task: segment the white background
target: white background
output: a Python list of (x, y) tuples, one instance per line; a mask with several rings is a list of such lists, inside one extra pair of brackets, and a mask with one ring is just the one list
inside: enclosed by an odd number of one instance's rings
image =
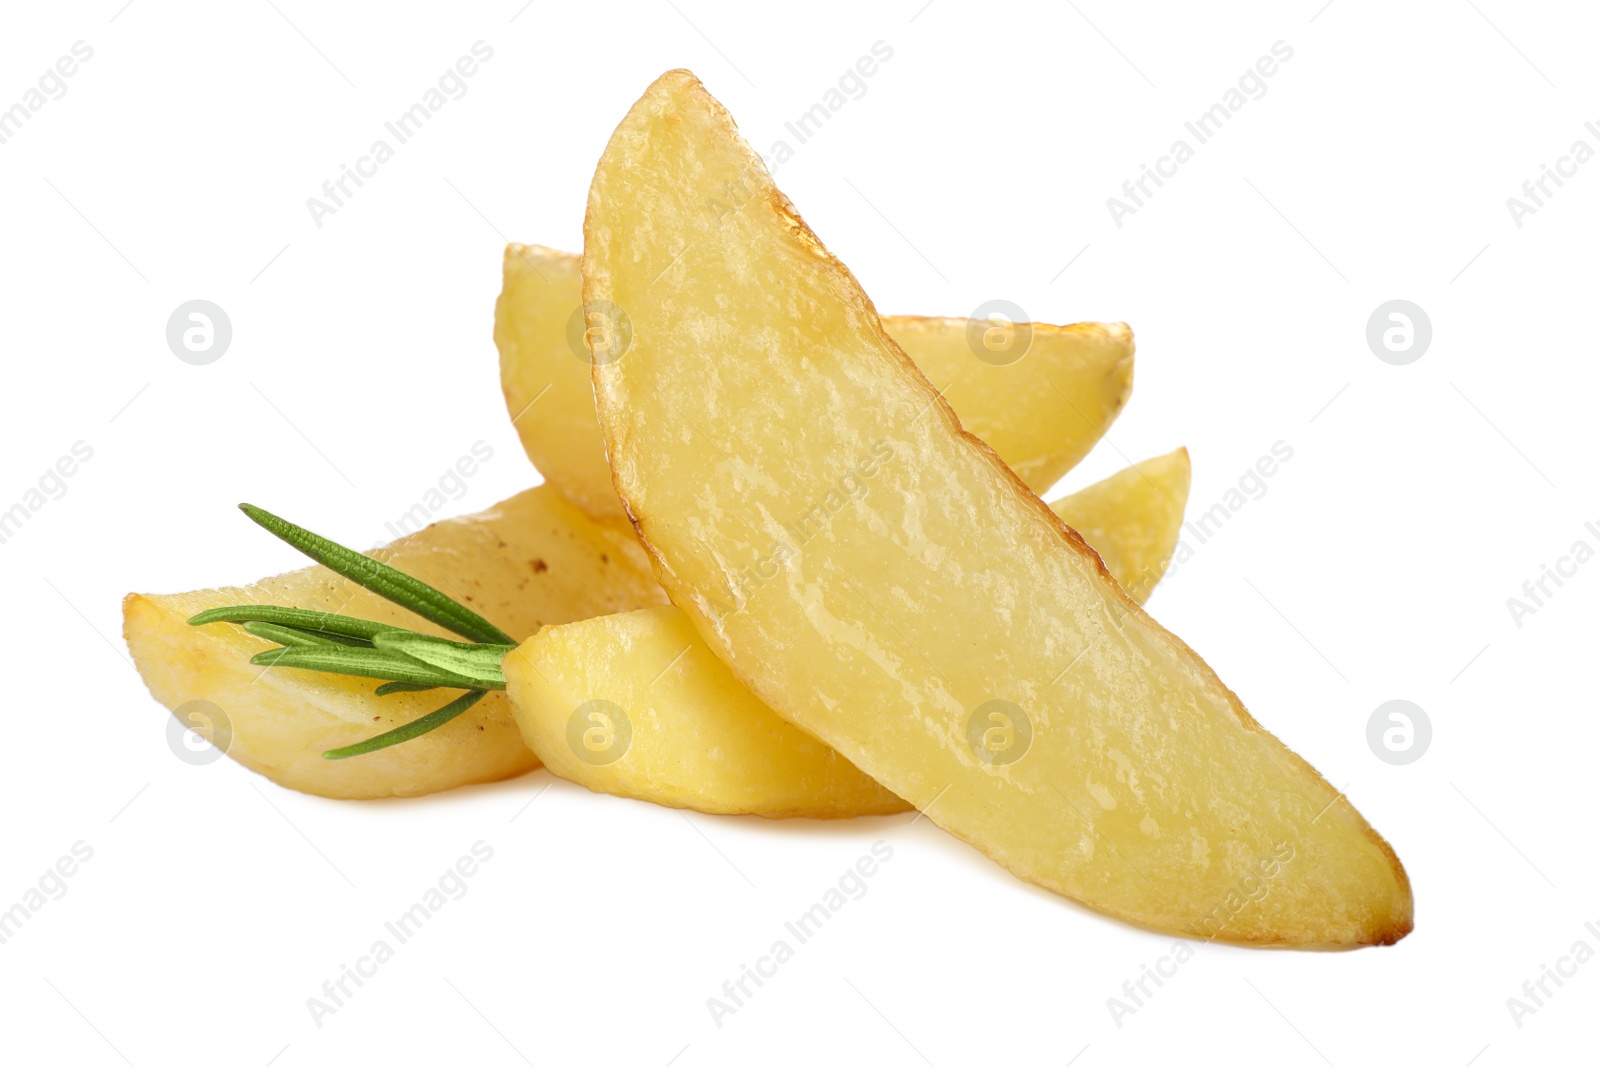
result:
[[(1518, 1028), (1505, 1002), (1600, 922), (1593, 772), (1600, 735), (1593, 663), (1600, 562), (1590, 563), (1517, 627), (1505, 602), (1596, 526), (1594, 257), (1600, 162), (1588, 164), (1519, 229), (1505, 202), (1600, 119), (1592, 11), (1501, 0), (1202, 5), (932, 3), (529, 3), (317, 5), (298, 0), (8, 5), (0, 38), (0, 107), (10, 106), (79, 39), (94, 55), (0, 152), (0, 319), (5, 371), (0, 510), (16, 502), (80, 439), (94, 455), (0, 552), (7, 724), (0, 750), (0, 909), (14, 903), (80, 839), (94, 855), (0, 952), (0, 1053), (7, 1061), (153, 1064), (398, 1062), (692, 1064), (843, 1062), (1501, 1064), (1590, 1059), (1600, 962), (1587, 964)], [(631, 102), (665, 68), (691, 66), (764, 152), (878, 40), (894, 54), (777, 179), (886, 313), (960, 314), (1000, 297), (1047, 321), (1127, 320), (1140, 344), (1133, 402), (1068, 488), (1184, 443), (1195, 461), (1191, 516), (1209, 508), (1280, 439), (1294, 458), (1156, 593), (1150, 610), (1205, 655), (1263, 723), (1325, 772), (1394, 844), (1416, 887), (1416, 931), (1396, 947), (1343, 953), (1261, 952), (1207, 945), (1120, 1027), (1106, 1001), (1172, 949), (1172, 938), (1135, 930), (1034, 889), (910, 815), (829, 825), (693, 816), (590, 793), (545, 774), (407, 802), (334, 802), (285, 791), (225, 760), (199, 768), (179, 761), (119, 639), (121, 595), (246, 581), (299, 563), (232, 510), (247, 499), (365, 547), (480, 439), (495, 452), (449, 511), (473, 512), (535, 482), (503, 412), (489, 327), (505, 240), (578, 248), (585, 191), (602, 145)], [(850, 906), (720, 1029), (705, 1003), (880, 838), (895, 853)], [(480, 839), (495, 855), (446, 909), (319, 1029), (305, 1003)], [(1116, 227), (1105, 203), (1281, 39), (1294, 57), (1148, 204)], [(480, 39), (494, 57), (347, 205), (315, 227), (305, 204)], [(218, 302), (233, 322), (232, 348), (209, 367), (181, 364), (163, 336), (171, 310), (194, 297)], [(1400, 297), (1427, 310), (1432, 347), (1408, 367), (1380, 363), (1364, 340), (1372, 309)], [(1394, 697), (1425, 708), (1435, 736), (1418, 762), (1391, 767), (1367, 748), (1368, 715)]]

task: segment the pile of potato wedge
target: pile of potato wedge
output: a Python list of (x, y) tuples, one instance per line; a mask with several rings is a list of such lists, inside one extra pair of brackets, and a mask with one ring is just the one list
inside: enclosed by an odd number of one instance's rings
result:
[(582, 257), (527, 244), (507, 247), (494, 331), (508, 413), (544, 483), (475, 515), (440, 522), (371, 554), (471, 606), (521, 644), (502, 659), (505, 687), (436, 731), (353, 759), (326, 760), (321, 753), (420, 716), (437, 702), (425, 693), (374, 694), (371, 679), (250, 665), (270, 643), (233, 627), (188, 625), (193, 614), (225, 604), (279, 604), (414, 626), (400, 608), (318, 565), (241, 587), (125, 599), (125, 637), (152, 695), (171, 710), (207, 700), (228, 718), (231, 758), (289, 788), (337, 798), (414, 796), (520, 774), (539, 766), (596, 791), (713, 813), (835, 818), (916, 810), (1022, 878), (1136, 924), (1209, 940), (1299, 946), (1390, 944), (1412, 929), (1410, 882), (1392, 850), (1340, 793), (1256, 722), (1202, 660), (1141, 610), (1177, 545), (1190, 479), (1186, 451), (1153, 457), (1047, 506), (1039, 498), (1088, 453), (1129, 400), (1134, 342), (1125, 325), (1029, 323), (1021, 356), (986, 360), (973, 340), (1023, 324), (879, 315), (852, 275), (806, 226), (719, 104), (689, 72), (663, 74), (622, 120), (600, 160), (589, 195)]

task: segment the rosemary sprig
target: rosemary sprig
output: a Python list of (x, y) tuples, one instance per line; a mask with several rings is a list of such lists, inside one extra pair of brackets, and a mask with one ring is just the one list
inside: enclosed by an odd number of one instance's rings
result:
[(435, 687), (466, 689), (504, 689), (504, 676), (491, 680), (481, 673), (477, 676), (461, 675), (409, 657), (371, 649), (301, 646), (272, 648), (256, 654), (249, 662), (262, 666), (290, 668), (363, 677)]
[(428, 585), (371, 557), (347, 548), (247, 503), (238, 505), (245, 514), (264, 528), (319, 563), (381, 596), (444, 628), (474, 641), (515, 645), (515, 641), (481, 616)]
[(345, 648), (352, 647), (353, 638), (337, 637), (273, 623), (256, 621), (247, 621), (240, 627), (252, 635), (290, 647), (329, 648)]
[(405, 682), (391, 681), (378, 686), (373, 694), (380, 697), (402, 692), (417, 692), (428, 691), (439, 687), (438, 686)]
[(467, 691), (442, 707), (411, 722), (349, 746), (323, 752), (325, 759), (343, 759), (390, 747), (437, 729), (473, 707), (490, 690), (503, 690), (506, 684), (499, 662), (517, 643), (487, 620), (437, 590), (392, 567), (322, 537), (250, 504), (239, 507), (255, 522), (324, 566), (433, 623), (472, 640), (460, 642), (344, 615), (273, 605), (236, 605), (208, 609), (188, 619), (191, 626), (228, 622), (279, 645), (251, 657), (254, 664), (384, 679), (375, 696), (453, 687)]
[(272, 605), (229, 605), (203, 611), (188, 619), (189, 624), (197, 626), (218, 622), (242, 623), (255, 622), (272, 623), (327, 637), (346, 637), (358, 644), (370, 646), (376, 634), (390, 631), (401, 632), (401, 628), (371, 621), (332, 613)]
[(488, 688), (504, 688), (505, 683), (500, 664), (505, 655), (514, 649), (515, 645), (469, 644), (450, 641), (424, 634), (411, 632), (383, 633), (374, 640), (378, 651), (421, 662), (444, 672), (471, 679)]
[(324, 752), (323, 757), (327, 759), (343, 759), (368, 753), (413, 739), (441, 726), (459, 716), (478, 702), (486, 694), (481, 690), (474, 690), (466, 693), (437, 710), (411, 722), (353, 745)]

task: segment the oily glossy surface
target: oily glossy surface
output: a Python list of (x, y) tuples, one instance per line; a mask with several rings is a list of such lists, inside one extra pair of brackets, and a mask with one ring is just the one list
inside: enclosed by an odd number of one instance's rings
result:
[[(227, 623), (192, 628), (185, 620), (203, 609), (229, 604), (275, 604), (347, 614), (428, 632), (442, 631), (318, 565), (246, 586), (168, 595), (131, 595), (124, 601), (124, 636), (153, 697), (171, 710), (198, 699), (219, 707), (231, 728), (230, 757), (283, 785), (323, 796), (354, 798), (419, 795), (523, 773), (538, 764), (521, 740), (504, 693), (493, 692), (456, 720), (415, 740), (363, 756), (331, 762), (320, 754), (416, 719), (458, 695), (452, 689), (374, 697), (375, 680), (251, 665), (249, 656), (273, 646)], [(660, 603), (664, 600), (629, 529), (594, 523), (549, 488), (539, 486), (473, 516), (439, 522), (372, 554), (472, 607), (518, 640), (542, 626)]]
[(1190, 462), (1186, 449), (1141, 461), (1075, 493), (1052, 502), (1050, 507), (1097, 552), (1113, 577), (1131, 598), (1142, 606), (1166, 572), (1179, 540), (1190, 484)]
[[(1013, 330), (966, 319), (889, 316), (883, 326), (936, 384), (970, 431), (987, 442), (1035, 492), (1045, 492), (1092, 448), (1124, 407), (1131, 389), (1134, 348), (1131, 332), (1122, 324), (1025, 324)], [(578, 256), (537, 246), (512, 244), (505, 251), (503, 290), (496, 304), (495, 327), (503, 393), (526, 453), (548, 482), (591, 515), (622, 516), (595, 416), (588, 358), (576, 316), (582, 300)], [(992, 357), (1004, 365), (977, 358), (985, 340), (1016, 346)]]
[(907, 810), (908, 804), (856, 769), (837, 752), (769, 711), (707, 648), (684, 615), (670, 605), (546, 628), (506, 657), (503, 664), (515, 716), (527, 744), (552, 772), (597, 791), (717, 814), (755, 814), (770, 817), (836, 818)]
[[(829, 743), (864, 771), (1020, 876), (1132, 922), (1201, 937), (1296, 946), (1392, 943), (1412, 928), (1411, 886), (1392, 851), (1340, 793), (1254, 721), (1205, 663), (1128, 599), (1084, 543), (970, 435), (888, 336), (855, 280), (804, 225), (720, 107), (691, 75), (680, 71), (659, 78), (616, 130), (596, 171), (585, 225), (584, 300), (610, 300), (633, 316), (633, 347), (593, 379), (615, 481), (670, 595), (732, 672), (779, 714)], [(736, 212), (707, 212), (708, 197), (741, 191)]]

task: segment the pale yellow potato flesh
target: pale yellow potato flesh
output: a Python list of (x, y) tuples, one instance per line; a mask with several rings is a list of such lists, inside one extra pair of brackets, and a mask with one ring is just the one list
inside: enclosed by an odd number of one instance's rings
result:
[[(967, 431), (985, 442), (1034, 493), (1043, 494), (1089, 453), (1123, 409), (1131, 393), (1134, 357), (1133, 333), (1125, 324), (1078, 323), (1073, 325), (977, 323), (970, 319), (884, 316), (883, 329), (942, 394)], [(1016, 362), (988, 363), (973, 354), (991, 333), (1001, 336), (1000, 346), (1017, 346), (997, 358)]]
[[(716, 814), (753, 814), (769, 817), (840, 818), (900, 811), (910, 807), (833, 750), (778, 716), (735, 678), (676, 607), (668, 605), (544, 628), (502, 661), (512, 708), (525, 743), (551, 772), (595, 791)], [(1182, 449), (1127, 469), (1051, 505), (1059, 515), (1077, 517), (1095, 530), (1087, 537), (1119, 580), (1138, 583), (1140, 603), (1157, 582), (1178, 537), (1189, 483), (1187, 454)]]
[[(233, 604), (271, 604), (329, 611), (434, 633), (443, 631), (318, 565), (249, 585), (169, 595), (129, 595), (124, 602), (124, 637), (154, 699), (174, 711), (191, 701), (207, 701), (221, 709), (232, 731), (227, 755), (283, 786), (323, 796), (345, 798), (412, 796), (518, 775), (538, 765), (522, 741), (504, 692), (491, 692), (472, 709), (446, 725), (406, 743), (345, 760), (325, 760), (320, 754), (412, 721), (460, 694), (452, 689), (374, 697), (375, 680), (251, 665), (250, 656), (274, 646), (227, 623), (190, 627), (185, 620), (204, 609)], [(661, 603), (666, 600), (629, 528), (591, 520), (549, 487), (537, 487), (472, 516), (442, 521), (371, 553), (474, 609), (519, 641), (544, 626)], [(208, 726), (196, 731), (215, 741)]]
[(611, 483), (594, 407), (589, 363), (582, 359), (584, 322), (579, 321), (576, 353), (567, 331), (582, 304), (579, 256), (538, 246), (511, 244), (504, 250), (503, 287), (495, 306), (494, 338), (499, 354), (501, 384), (507, 407), (526, 454), (550, 485), (591, 516), (621, 516), (622, 510)]
[[(985, 440), (1035, 492), (1045, 492), (1093, 447), (1123, 408), (1131, 392), (1134, 348), (1131, 332), (1123, 324), (1018, 324), (1014, 327), (965, 319), (888, 316), (882, 325), (940, 389), (971, 432)], [(581, 307), (580, 257), (539, 246), (511, 244), (505, 250), (502, 291), (496, 304), (494, 337), (500, 356), (501, 383), (508, 409), (527, 454), (548, 482), (591, 515), (621, 516), (624, 512), (613, 488), (594, 407)], [(1003, 364), (981, 360), (975, 353), (991, 334), (1000, 336)], [(607, 318), (595, 316), (595, 329), (606, 330)]]
[[(615, 484), (672, 599), (734, 675), (780, 715), (835, 748), (859, 768), (1021, 877), (1116, 916), (1160, 930), (1248, 943), (1335, 947), (1394, 942), (1412, 929), (1412, 890), (1395, 853), (1337, 790), (1257, 723), (1207, 665), (1124, 594), (1094, 552), (973, 436), (889, 336), (854, 278), (807, 228), (718, 104), (687, 71), (659, 78), (617, 128), (594, 175), (585, 226), (584, 301), (617, 304), (633, 318), (633, 342), (623, 359), (594, 368), (597, 401)], [(824, 500), (825, 518), (792, 553), (773, 550)], [(711, 214), (704, 205), (730, 187), (744, 191), (737, 211)]]
[(1165, 574), (1178, 544), (1190, 486), (1190, 462), (1186, 449), (1141, 461), (1077, 492), (1051, 503), (1050, 507), (1099, 554), (1114, 579), (1133, 600), (1142, 605)]
[(770, 712), (708, 649), (683, 614), (669, 605), (545, 628), (506, 657), (502, 664), (514, 713), (526, 743), (551, 772), (597, 791), (716, 814), (754, 814), (769, 817), (843, 818), (908, 810), (905, 802), (854, 767), (836, 751)]

